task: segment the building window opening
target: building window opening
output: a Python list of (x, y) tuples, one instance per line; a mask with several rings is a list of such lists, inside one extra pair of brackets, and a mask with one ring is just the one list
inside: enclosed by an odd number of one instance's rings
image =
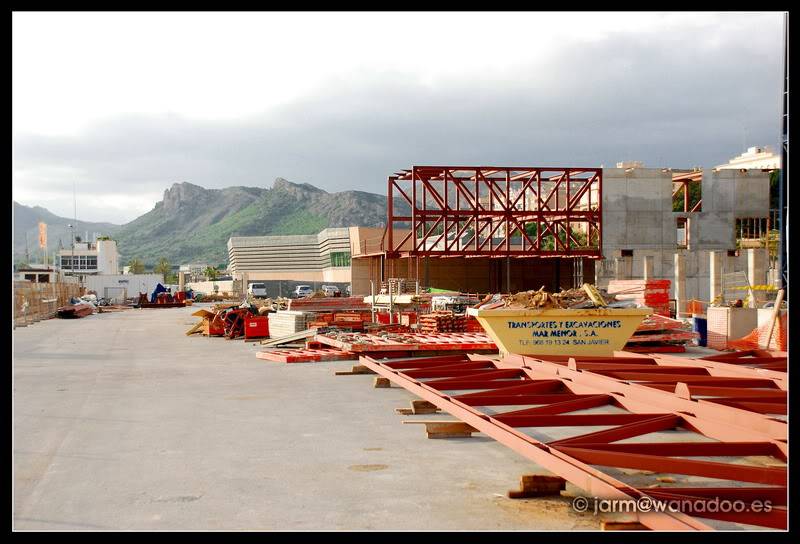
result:
[(677, 247), (684, 249), (688, 247), (689, 237), (689, 222), (688, 218), (682, 217), (676, 218), (677, 236)]
[(351, 256), (349, 252), (331, 252), (330, 257), (331, 267), (349, 267), (351, 263)]

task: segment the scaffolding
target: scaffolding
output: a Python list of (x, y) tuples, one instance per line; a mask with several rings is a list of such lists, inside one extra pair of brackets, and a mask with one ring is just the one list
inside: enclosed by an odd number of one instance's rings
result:
[(602, 259), (601, 233), (602, 229), (602, 168), (558, 168), (463, 166), (414, 166), (388, 177), (388, 214), (387, 231), (383, 249), (388, 258), (420, 256), (449, 257), (578, 257)]

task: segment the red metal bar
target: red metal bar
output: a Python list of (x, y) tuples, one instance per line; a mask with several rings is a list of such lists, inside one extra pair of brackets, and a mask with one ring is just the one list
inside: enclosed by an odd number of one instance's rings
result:
[(777, 485), (787, 485), (787, 472), (785, 468), (775, 467), (758, 467), (725, 463), (671, 458), (667, 456), (637, 454), (596, 450), (559, 445), (557, 449), (580, 461), (595, 465), (620, 467), (669, 473), (690, 475), (729, 480), (734, 480), (755, 483)]

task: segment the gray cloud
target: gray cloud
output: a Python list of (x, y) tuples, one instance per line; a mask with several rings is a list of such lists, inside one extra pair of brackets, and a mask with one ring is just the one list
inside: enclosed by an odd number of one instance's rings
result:
[[(71, 180), (77, 175), (82, 195), (105, 195), (105, 205), (82, 196), (80, 207), (85, 220), (128, 221), (140, 213), (126, 210), (124, 203), (149, 198), (149, 204), (174, 181), (189, 181), (212, 189), (235, 185), (269, 186), (275, 177), (310, 183), (330, 191), (354, 189), (385, 193), (387, 174), (414, 164), (552, 165), (556, 166), (611, 165), (619, 160), (640, 159), (650, 166), (714, 166), (741, 152), (743, 127), (747, 126), (747, 145), (777, 144), (780, 129), (781, 31), (773, 15), (747, 18), (749, 33), (743, 33), (741, 17), (716, 30), (692, 28), (660, 34), (618, 34), (597, 42), (567, 45), (544, 62), (532, 63), (502, 77), (468, 73), (433, 86), (420, 83), (413, 74), (391, 72), (347, 74), (325, 86), (317, 94), (245, 120), (221, 122), (195, 121), (176, 116), (123, 116), (97, 124), (78, 137), (59, 137), (19, 134), (15, 141), (15, 190), (28, 195), (33, 183), (42, 188), (43, 204), (58, 214), (71, 209)], [(117, 211), (106, 204), (117, 197), (122, 206)], [(59, 210), (60, 198), (70, 203)]]

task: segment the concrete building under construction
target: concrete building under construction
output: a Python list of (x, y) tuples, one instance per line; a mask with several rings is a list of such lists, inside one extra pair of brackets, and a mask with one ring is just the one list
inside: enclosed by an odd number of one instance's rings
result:
[(315, 235), (289, 236), (232, 237), (228, 243), (231, 271), (239, 279), (351, 282), (353, 294), (367, 294), (388, 278), (414, 279), (421, 285), (472, 293), (511, 292), (542, 287), (552, 290), (574, 287), (588, 281), (604, 288), (611, 279), (665, 278), (673, 280), (672, 295), (679, 303), (688, 299), (711, 300), (719, 293), (723, 273), (747, 272), (752, 284), (767, 284), (770, 262), (763, 241), (770, 228), (769, 170), (737, 169), (676, 170), (646, 167), (638, 163), (621, 163), (619, 168), (414, 167), (389, 176), (386, 227), (328, 228)]

